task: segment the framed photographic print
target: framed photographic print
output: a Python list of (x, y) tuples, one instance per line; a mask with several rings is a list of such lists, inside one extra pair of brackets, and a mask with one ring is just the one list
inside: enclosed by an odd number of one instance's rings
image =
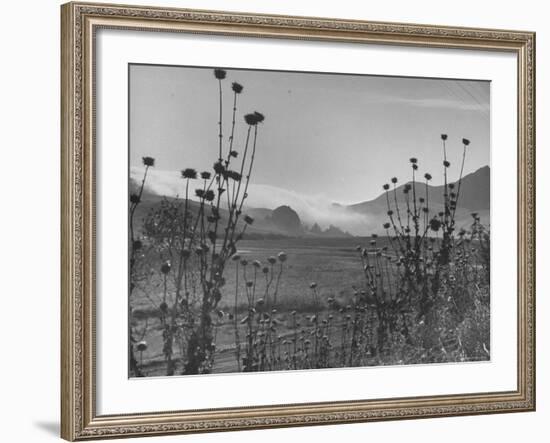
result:
[(69, 440), (356, 422), (535, 410), (535, 35), (528, 32), (80, 3), (68, 3), (62, 7), (62, 437)]

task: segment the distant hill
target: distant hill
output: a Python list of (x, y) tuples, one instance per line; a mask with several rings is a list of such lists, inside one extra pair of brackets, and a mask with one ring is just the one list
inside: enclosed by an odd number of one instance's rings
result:
[[(465, 176), (462, 180), (456, 215), (457, 226), (464, 226), (471, 223), (471, 212), (477, 212), (485, 224), (489, 224), (490, 200), (490, 166), (485, 166)], [(378, 197), (372, 200), (347, 206), (349, 209), (357, 213), (364, 214), (377, 233), (380, 227), (387, 219), (387, 199), (389, 198), (392, 208), (395, 212), (395, 196), (402, 213), (406, 210), (406, 196), (403, 192), (405, 184), (396, 187), (396, 193), (394, 194), (393, 188), (383, 193)], [(431, 214), (436, 214), (444, 209), (443, 202), (444, 186), (434, 186), (428, 185), (426, 193), (425, 179), (421, 175), (421, 181), (416, 184), (416, 195), (417, 199), (421, 197), (428, 200)], [(454, 191), (458, 192), (458, 186), (456, 182)]]
[[(247, 236), (257, 238), (279, 236), (286, 236), (289, 234), (277, 229), (269, 222), (265, 220), (265, 217), (270, 215), (272, 211), (265, 209), (251, 210), (245, 209), (237, 226), (237, 231), (240, 231), (244, 225), (243, 215), (250, 215), (254, 220), (253, 224), (247, 227)], [(146, 187), (143, 192), (141, 202), (136, 211), (135, 218), (136, 224), (139, 229), (149, 215), (160, 208), (162, 201), (166, 198), (182, 205), (184, 204), (185, 199), (177, 197), (165, 197), (149, 192)], [(195, 214), (199, 211), (199, 202), (190, 199), (188, 202), (188, 207), (191, 212)], [(226, 209), (220, 209), (221, 225), (224, 226), (228, 217), (228, 213)], [(136, 180), (130, 179), (130, 192), (135, 193), (139, 188)]]
[[(304, 222), (297, 211), (288, 205), (283, 205), (274, 209), (245, 207), (244, 212), (254, 218), (254, 223), (246, 229), (249, 238), (271, 238), (275, 236), (294, 237), (348, 237), (350, 232), (357, 235), (382, 234), (386, 232), (381, 226), (388, 221), (387, 210), (387, 198), (395, 213), (395, 197), (404, 217), (406, 206), (406, 196), (403, 192), (404, 183), (396, 188), (395, 196), (393, 188), (374, 199), (350, 205), (334, 203), (332, 207), (337, 221), (326, 227), (327, 219), (324, 228), (310, 218), (311, 226), (304, 226)], [(490, 204), (490, 168), (485, 166), (472, 173), (465, 176), (462, 181), (456, 216), (456, 226), (467, 227), (472, 223), (471, 212), (477, 212), (481, 218), (482, 223), (489, 224)], [(415, 187), (417, 199), (421, 197), (428, 200), (431, 215), (443, 211), (443, 186), (428, 186), (426, 191), (425, 179), (421, 176)], [(151, 193), (145, 188), (136, 216), (138, 226), (148, 213), (158, 207), (164, 197)], [(199, 204), (191, 199), (188, 204), (192, 212), (196, 212)], [(131, 193), (138, 189), (138, 183), (131, 179), (130, 185)], [(227, 211), (221, 209), (222, 225), (227, 218)], [(454, 192), (459, 191), (456, 183)], [(349, 220), (354, 220), (352, 225)], [(178, 199), (183, 203), (184, 199)]]
[(273, 210), (270, 216), (266, 217), (265, 221), (269, 221), (278, 229), (293, 236), (297, 236), (303, 234), (303, 227), (298, 213), (289, 206), (283, 205)]
[[(459, 199), (459, 207), (473, 211), (489, 209), (490, 205), (490, 170), (489, 166), (485, 166), (472, 173), (465, 176), (462, 180)], [(383, 193), (376, 199), (355, 204), (348, 206), (358, 212), (369, 212), (375, 209), (386, 208), (386, 194), (390, 194), (390, 200), (394, 199), (393, 188), (392, 190)], [(428, 192), (429, 202), (432, 204), (443, 205), (443, 194), (444, 186), (434, 186), (428, 185)], [(426, 189), (422, 175), (420, 180), (416, 186), (416, 192), (417, 198), (421, 197), (426, 198)], [(406, 199), (405, 195), (403, 191), (405, 184), (397, 187), (398, 202), (405, 203)], [(458, 185), (456, 185), (455, 192), (458, 188)], [(412, 182), (407, 183), (412, 184)]]

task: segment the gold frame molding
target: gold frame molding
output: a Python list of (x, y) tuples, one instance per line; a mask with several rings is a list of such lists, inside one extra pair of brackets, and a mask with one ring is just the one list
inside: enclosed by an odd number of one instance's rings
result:
[[(531, 32), (388, 23), (241, 13), (82, 3), (75, 2), (61, 6), (61, 75), (62, 79), (61, 116), (62, 163), (61, 168), (61, 269), (61, 436), (70, 441), (103, 438), (250, 429), (464, 415), (535, 410), (535, 34)], [(94, 35), (98, 28), (214, 34), (261, 37), (470, 49), (511, 52), (517, 55), (518, 65), (518, 375), (516, 391), (471, 394), (236, 408), (98, 416), (95, 407), (95, 289), (94, 86)]]

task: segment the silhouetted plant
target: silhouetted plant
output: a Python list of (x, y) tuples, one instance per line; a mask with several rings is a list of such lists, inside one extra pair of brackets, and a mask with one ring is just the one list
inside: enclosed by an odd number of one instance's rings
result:
[[(257, 144), (258, 124), (264, 120), (263, 115), (257, 112), (244, 116), (248, 126), (246, 143), (236, 171), (232, 169), (232, 164), (239, 156), (235, 148), (237, 97), (243, 90), (243, 86), (235, 82), (231, 86), (233, 97), (233, 116), (230, 135), (225, 154), (223, 132), (223, 81), (228, 73), (222, 69), (214, 69), (214, 76), (218, 82), (219, 107), (218, 130), (218, 160), (214, 162), (213, 171), (203, 171), (200, 175), (203, 184), (193, 192), (197, 202), (190, 201), (190, 184), (199, 177), (195, 169), (189, 168), (182, 170), (181, 176), (185, 183), (185, 195), (183, 199), (164, 199), (158, 208), (151, 211), (144, 222), (144, 234), (154, 246), (159, 260), (170, 265), (157, 268), (162, 276), (163, 294), (159, 315), (163, 329), (164, 353), (167, 364), (167, 375), (172, 375), (178, 370), (185, 374), (206, 373), (211, 371), (215, 349), (215, 335), (219, 324), (224, 321), (225, 315), (218, 307), (225, 282), (224, 274), (226, 263), (236, 253), (236, 245), (243, 237), (248, 226), (253, 223), (253, 219), (242, 212), (252, 171)], [(175, 360), (174, 340), (179, 340), (180, 356)], [(142, 195), (138, 195), (132, 204), (137, 205)], [(227, 198), (227, 208), (224, 208), (223, 193)], [(245, 167), (247, 171), (246, 179), (242, 179)]]
[[(155, 166), (155, 159), (151, 157), (143, 157), (142, 162), (144, 166), (144, 173), (139, 187), (136, 192), (132, 192), (130, 196), (129, 219), (130, 246), (129, 269), (128, 317), (128, 336), (129, 362), (130, 374), (136, 376), (143, 376), (142, 363), (142, 351), (140, 351), (140, 361), (139, 366), (135, 356), (135, 348), (136, 344), (139, 340), (135, 339), (133, 327), (132, 295), (140, 278), (140, 257), (144, 257), (142, 251), (144, 247), (143, 240), (137, 237), (135, 230), (135, 214), (137, 209), (141, 202), (149, 168)], [(146, 327), (143, 333), (145, 336)]]

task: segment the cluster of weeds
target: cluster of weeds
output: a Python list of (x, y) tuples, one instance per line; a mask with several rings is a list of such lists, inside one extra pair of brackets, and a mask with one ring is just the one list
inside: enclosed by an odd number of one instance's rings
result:
[[(411, 180), (398, 189), (396, 177), (383, 186), (386, 198), (388, 221), (383, 224), (389, 243), (379, 247), (378, 235), (373, 234), (368, 245), (356, 247), (364, 278), (364, 287), (355, 288), (349, 304), (343, 306), (332, 298), (322, 299), (316, 283), (309, 284), (312, 299), (310, 315), (301, 316), (294, 310), (287, 321), (287, 328), (290, 332), (274, 341), (262, 341), (264, 328), (249, 328), (246, 361), (254, 363), (245, 370), (296, 369), (370, 365), (483, 360), (489, 357), (490, 294), (490, 232), (481, 222), (477, 213), (472, 214), (473, 222), (468, 230), (456, 227), (456, 216), (469, 140), (462, 139), (463, 152), (458, 181), (449, 184), (448, 170), (451, 166), (446, 154), (447, 135), (442, 134), (444, 180), (442, 210), (435, 212), (430, 205), (430, 173), (425, 173), (422, 179), (418, 179), (419, 159), (410, 158)], [(264, 313), (269, 331), (276, 319)], [(256, 355), (273, 356), (266, 366)], [(250, 312), (256, 312), (254, 306), (249, 305)], [(252, 316), (248, 315), (245, 320), (250, 323)], [(255, 280), (248, 285), (255, 289)], [(264, 337), (273, 337), (268, 331)]]
[[(245, 115), (246, 134), (240, 150), (236, 150), (237, 109), (238, 97), (243, 91), (243, 86), (235, 81), (231, 85), (233, 101), (230, 135), (224, 139), (223, 128), (223, 82), (226, 77), (226, 70), (214, 69), (214, 76), (218, 83), (219, 99), (218, 144), (218, 159), (214, 162), (212, 170), (199, 173), (191, 167), (181, 170), (181, 177), (185, 184), (185, 194), (182, 198), (164, 199), (160, 205), (149, 212), (145, 219), (140, 237), (135, 231), (135, 214), (141, 199), (149, 167), (154, 166), (154, 159), (147, 157), (143, 159), (145, 170), (139, 192), (130, 195), (130, 307), (132, 295), (138, 276), (134, 271), (136, 251), (146, 245), (154, 251), (154, 262), (159, 264), (151, 272), (160, 276), (162, 283), (162, 299), (158, 304), (158, 315), (162, 326), (163, 352), (166, 362), (166, 375), (173, 375), (177, 372), (188, 374), (208, 373), (212, 370), (215, 348), (215, 317), (220, 314), (218, 308), (225, 282), (224, 273), (226, 264), (237, 251), (237, 242), (243, 238), (248, 226), (254, 222), (253, 218), (243, 213), (256, 153), (259, 126), (264, 120), (264, 115), (256, 111)], [(130, 370), (133, 375), (144, 375), (135, 358), (136, 346), (130, 332)], [(197, 180), (199, 184), (194, 191), (195, 201), (190, 200), (190, 188)], [(149, 273), (146, 277), (151, 280), (155, 277)], [(142, 349), (147, 344), (141, 342)]]

